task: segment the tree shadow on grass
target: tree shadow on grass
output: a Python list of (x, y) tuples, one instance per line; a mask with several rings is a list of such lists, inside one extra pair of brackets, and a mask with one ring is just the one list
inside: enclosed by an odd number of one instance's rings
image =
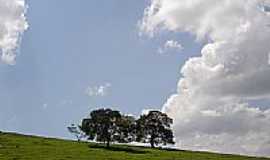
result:
[(91, 145), (93, 144), (89, 145), (89, 148), (100, 149), (109, 150), (107, 151), (123, 152), (134, 154), (145, 154), (150, 152), (148, 151), (146, 151), (135, 147), (125, 146), (111, 146), (108, 148), (105, 146), (99, 144)]
[(185, 150), (181, 150), (176, 148), (164, 148), (158, 147), (155, 149), (163, 151), (170, 151), (174, 152), (181, 151), (183, 152)]

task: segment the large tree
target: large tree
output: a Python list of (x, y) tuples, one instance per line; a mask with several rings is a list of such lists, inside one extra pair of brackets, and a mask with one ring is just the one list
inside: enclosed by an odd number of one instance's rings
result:
[(127, 143), (135, 141), (136, 137), (136, 120), (133, 116), (123, 115), (122, 115), (121, 119), (118, 124), (119, 130), (118, 140), (117, 141), (121, 143)]
[(159, 111), (149, 111), (149, 113), (147, 114), (141, 115), (139, 119), (136, 122), (136, 127), (137, 137), (136, 141), (141, 142), (148, 142), (150, 143), (152, 148), (156, 147), (155, 146), (155, 145), (162, 144), (164, 145), (169, 144), (174, 144), (174, 138), (173, 133), (171, 129), (171, 126), (173, 122), (173, 120), (166, 115), (166, 114)]
[(110, 146), (110, 142), (116, 141), (121, 133), (120, 132), (119, 125), (121, 121), (121, 115), (119, 111), (108, 109), (99, 109), (91, 112), (88, 118), (83, 119), (80, 127), (83, 132), (88, 136), (88, 139), (93, 140), (95, 139), (97, 141), (106, 143), (107, 148), (108, 147)]

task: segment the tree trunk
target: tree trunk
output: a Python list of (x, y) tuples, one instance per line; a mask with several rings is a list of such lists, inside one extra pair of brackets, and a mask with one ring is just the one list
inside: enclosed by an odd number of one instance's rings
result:
[(80, 142), (80, 137), (79, 136), (75, 136), (77, 137), (77, 141)]
[(110, 146), (110, 141), (111, 139), (109, 135), (107, 138), (106, 145), (106, 147), (109, 148)]
[(154, 139), (152, 135), (150, 140), (151, 148), (155, 148)]
[(109, 148), (110, 146), (110, 142), (111, 141), (107, 140), (106, 147)]

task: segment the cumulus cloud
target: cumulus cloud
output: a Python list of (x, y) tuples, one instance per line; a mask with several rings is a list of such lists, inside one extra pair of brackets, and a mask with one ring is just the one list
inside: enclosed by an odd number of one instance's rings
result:
[(91, 87), (92, 86), (88, 87), (87, 86), (86, 93), (89, 97), (103, 97), (107, 95), (111, 86), (111, 84), (109, 83), (105, 83), (107, 84)]
[(21, 37), (24, 32), (28, 27), (28, 23), (27, 23), (25, 15), (27, 7), (24, 0), (0, 0), (0, 49), (1, 59), (4, 63), (12, 65), (14, 65), (16, 61), (16, 53), (20, 43)]
[(209, 42), (201, 49), (201, 56), (190, 58), (181, 69), (181, 73), (184, 77), (179, 80), (177, 93), (169, 98), (163, 107), (163, 111), (167, 112), (170, 116), (174, 118), (174, 129), (178, 146), (184, 149), (218, 151), (220, 152), (270, 156), (270, 107), (262, 109), (258, 106), (251, 106), (248, 102), (252, 100), (270, 99), (270, 68), (269, 64), (270, 42), (270, 19), (269, 8), (270, 0), (169, 0), (152, 0), (150, 6), (145, 9), (145, 13), (140, 26), (142, 31), (148, 33), (152, 36), (159, 30), (167, 30), (175, 32), (188, 32), (196, 36), (198, 40), (203, 40)]
[(167, 40), (162, 48), (161, 46), (158, 50), (158, 53), (163, 54), (168, 51), (172, 50), (176, 51), (180, 51), (184, 49), (180, 42), (172, 40), (168, 40), (168, 42)]

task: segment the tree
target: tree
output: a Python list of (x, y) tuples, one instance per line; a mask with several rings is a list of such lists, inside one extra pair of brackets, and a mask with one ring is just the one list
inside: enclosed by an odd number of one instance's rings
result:
[(137, 137), (136, 141), (141, 142), (148, 142), (150, 143), (152, 148), (154, 148), (156, 144), (157, 145), (162, 143), (163, 145), (170, 144), (174, 144), (174, 142), (173, 137), (174, 139), (173, 133), (171, 129), (171, 126), (173, 122), (173, 120), (166, 115), (166, 114), (159, 111), (151, 111), (147, 114), (139, 116), (141, 117), (136, 121), (137, 126), (136, 124)]
[(110, 142), (116, 141), (117, 134), (118, 135), (120, 135), (119, 126), (119, 124), (121, 120), (121, 115), (119, 111), (108, 109), (99, 109), (91, 112), (89, 118), (86, 118), (82, 120), (81, 129), (88, 137), (88, 139), (93, 140), (95, 139), (97, 141), (106, 143), (107, 148), (108, 147), (110, 146)]
[(70, 124), (72, 125), (67, 127), (68, 131), (72, 134), (77, 138), (78, 142), (80, 142), (80, 141), (85, 135), (81, 132), (79, 127), (74, 124)]
[(118, 124), (119, 130), (119, 134), (117, 138), (117, 141), (120, 143), (127, 143), (135, 141), (136, 135), (136, 120), (133, 116), (123, 115), (122, 115), (120, 120)]

